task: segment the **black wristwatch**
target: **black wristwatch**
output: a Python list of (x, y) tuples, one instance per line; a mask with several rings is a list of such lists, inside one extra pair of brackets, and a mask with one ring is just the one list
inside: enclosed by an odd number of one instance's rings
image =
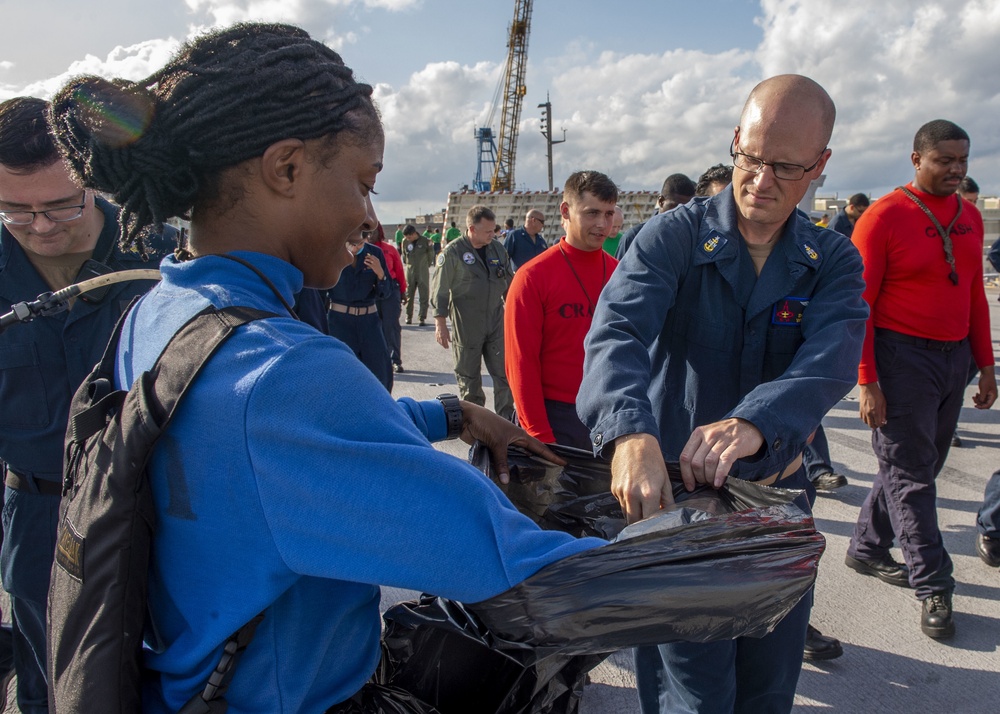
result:
[(442, 394), (435, 397), (441, 402), (445, 412), (447, 427), (447, 431), (446, 440), (452, 440), (458, 438), (462, 432), (464, 419), (460, 401), (457, 396), (450, 394)]

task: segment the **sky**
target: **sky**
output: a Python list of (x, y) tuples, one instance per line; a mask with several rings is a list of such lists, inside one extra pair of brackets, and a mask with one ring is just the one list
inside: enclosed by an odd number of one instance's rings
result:
[[(839, 110), (824, 184), (817, 195), (843, 197), (861, 191), (876, 197), (911, 179), (912, 138), (919, 125), (936, 118), (951, 119), (973, 138), (969, 171), (986, 195), (1000, 195), (1000, 2), (993, 0), (910, 0), (886, 4), (862, 0), (708, 0), (677, 2), (673, 0), (534, 0), (515, 175), (518, 190), (547, 190), (547, 165), (539, 105), (550, 98), (556, 138), (566, 129), (566, 143), (553, 147), (554, 177), (558, 187), (573, 170), (593, 169), (605, 172), (624, 190), (657, 190), (668, 173), (681, 172), (695, 178), (712, 164), (729, 161), (728, 146), (746, 94), (760, 79), (787, 72), (806, 74), (825, 86)], [(162, 66), (183, 41), (211, 28), (243, 20), (281, 21), (299, 25), (338, 51), (360, 79), (373, 85), (386, 132), (385, 167), (377, 183), (376, 209), (385, 223), (446, 207), (447, 194), (472, 183), (476, 170), (475, 128), (486, 122), (506, 57), (507, 32), (514, 13), (514, 0), (133, 0), (0, 0), (6, 30), (0, 45), (0, 100), (24, 94), (49, 98), (69, 77), (86, 73), (141, 79)], [(492, 127), (499, 132), (499, 108)]]

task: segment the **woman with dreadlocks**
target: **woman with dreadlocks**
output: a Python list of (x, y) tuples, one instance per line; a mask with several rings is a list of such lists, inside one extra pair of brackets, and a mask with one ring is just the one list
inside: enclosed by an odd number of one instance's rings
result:
[(351, 250), (377, 224), (369, 198), (382, 165), (383, 133), (369, 86), (358, 83), (337, 54), (295, 27), (243, 24), (202, 37), (181, 49), (163, 70), (138, 83), (78, 77), (61, 90), (52, 107), (56, 136), (85, 185), (112, 194), (122, 207), (123, 241), (141, 245), (144, 228), (180, 214), (191, 217), (189, 250), (162, 261), (162, 280), (127, 316), (118, 353), (117, 384), (126, 388), (156, 361), (173, 334), (205, 307), (248, 306), (280, 315), (240, 327), (205, 366), (154, 449), (149, 469), (157, 517), (149, 582), (152, 632), (158, 637), (146, 654), (145, 712), (177, 711), (206, 681), (228, 636), (262, 610), (264, 616), (226, 694), (230, 712), (320, 712), (355, 696), (379, 663), (379, 584), (423, 590), (473, 603), (498, 594), (555, 560), (604, 543), (537, 529), (472, 467), (433, 449), (428, 440), (490, 433), (498, 459), (512, 440), (547, 454), (543, 446), (512, 430), (497, 435), (499, 417), (452, 399), (396, 402), (344, 344), (299, 322), (292, 311), (293, 296), (303, 288), (329, 289), (353, 259)]

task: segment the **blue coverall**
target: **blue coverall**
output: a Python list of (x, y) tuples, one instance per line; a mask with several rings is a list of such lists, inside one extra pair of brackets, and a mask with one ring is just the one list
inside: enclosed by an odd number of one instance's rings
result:
[[(0, 459), (7, 470), (19, 476), (23, 488), (6, 487), (3, 515), (4, 537), (0, 560), (4, 588), (10, 593), (12, 606), (14, 657), (18, 680), (18, 703), (23, 713), (47, 712), (46, 673), (46, 602), (58, 519), (64, 440), (70, 402), (75, 391), (100, 358), (117, 320), (134, 297), (148, 291), (155, 281), (142, 280), (113, 284), (98, 302), (93, 294), (77, 298), (70, 311), (37, 318), (26, 324), (15, 324), (0, 335)], [(34, 299), (51, 290), (30, 262), (18, 243), (5, 227), (0, 230), (0, 304), (7, 305)], [(158, 238), (151, 260), (143, 261), (137, 253), (126, 253), (116, 246), (119, 233), (118, 208), (98, 197), (95, 204), (104, 214), (104, 225), (93, 254), (96, 260), (111, 252), (107, 265), (115, 269), (157, 269), (157, 254), (168, 244)], [(169, 228), (167, 243), (176, 233)]]
[[(758, 481), (780, 472), (801, 453), (806, 440), (828, 410), (854, 386), (868, 309), (862, 299), (862, 260), (846, 238), (812, 225), (803, 212), (793, 212), (758, 277), (738, 227), (731, 188), (711, 198), (700, 198), (650, 220), (639, 232), (603, 292), (585, 346), (584, 376), (576, 406), (598, 453), (620, 436), (641, 432), (658, 437), (665, 460), (676, 461), (695, 427), (731, 417), (746, 419), (760, 430), (765, 442), (758, 454), (738, 461), (729, 476)], [(643, 712), (787, 712), (792, 708), (812, 596), (808, 596), (766, 638), (704, 644), (678, 643), (637, 650), (636, 673)], [(781, 485), (806, 488), (806, 479), (801, 468)]]

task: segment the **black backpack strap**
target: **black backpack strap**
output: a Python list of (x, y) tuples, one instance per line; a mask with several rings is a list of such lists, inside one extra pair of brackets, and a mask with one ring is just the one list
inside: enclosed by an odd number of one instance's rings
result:
[(261, 612), (238, 630), (226, 640), (221, 657), (202, 692), (194, 696), (179, 710), (178, 714), (224, 714), (228, 705), (223, 698), (234, 675), (236, 665), (255, 634), (255, 630), (265, 615)]

